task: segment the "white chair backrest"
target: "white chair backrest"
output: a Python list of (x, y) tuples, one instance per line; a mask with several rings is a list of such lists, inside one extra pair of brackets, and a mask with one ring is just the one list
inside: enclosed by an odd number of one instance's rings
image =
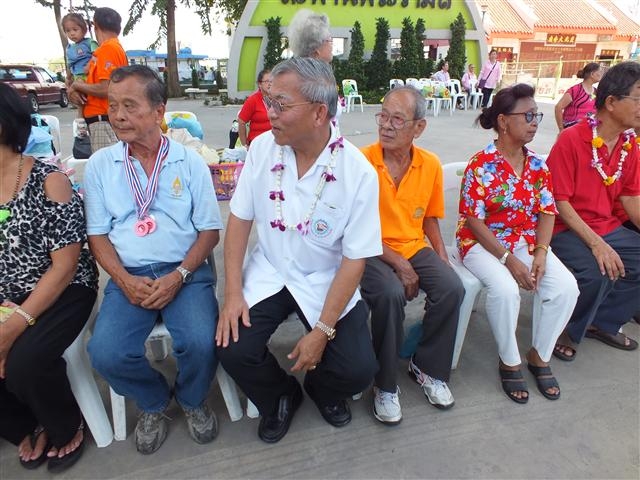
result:
[(419, 82), (419, 88), (421, 89), (425, 87), (430, 87), (432, 86), (432, 82), (430, 79), (426, 78), (420, 78), (418, 82)]
[(460, 80), (456, 79), (451, 79), (449, 83), (451, 89), (451, 93), (456, 94), (461, 94), (462, 90)]
[(445, 199), (445, 221), (441, 223), (442, 234), (446, 245), (455, 245), (455, 232), (456, 228), (458, 207), (462, 178), (468, 162), (454, 162), (442, 165), (443, 175), (443, 187)]
[(181, 117), (188, 118), (192, 118), (197, 121), (197, 117), (193, 112), (187, 111), (167, 111), (164, 115), (165, 122), (168, 124), (171, 120), (172, 118)]
[(412, 78), (407, 78), (405, 84), (408, 85), (414, 86), (416, 88), (420, 88), (420, 83), (418, 79), (416, 78), (414, 78), (410, 77)]
[(455, 189), (459, 191), (461, 184), (463, 175), (465, 170), (467, 166), (467, 162), (454, 162), (442, 165), (443, 175), (443, 188), (445, 192)]
[(53, 143), (55, 148), (55, 153), (59, 154), (61, 149), (61, 138), (60, 123), (58, 118), (52, 115), (40, 115), (45, 120), (47, 124), (50, 128), (50, 133), (53, 139)]
[(404, 86), (405, 82), (401, 79), (391, 79), (390, 82), (390, 89), (393, 89), (399, 86)]
[(351, 79), (343, 79), (342, 82), (343, 91), (345, 94), (345, 96), (354, 95), (358, 95), (358, 90), (357, 83), (355, 80)]

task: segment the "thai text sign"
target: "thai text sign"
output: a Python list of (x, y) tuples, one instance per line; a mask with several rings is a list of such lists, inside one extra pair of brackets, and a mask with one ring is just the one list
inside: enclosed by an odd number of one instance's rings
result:
[(547, 34), (547, 39), (546, 37), (545, 45), (554, 46), (575, 46), (576, 42), (576, 34)]

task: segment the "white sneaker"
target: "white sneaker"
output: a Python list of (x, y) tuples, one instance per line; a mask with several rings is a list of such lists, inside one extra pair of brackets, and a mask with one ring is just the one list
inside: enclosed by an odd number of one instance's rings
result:
[(402, 414), (399, 399), (400, 390), (397, 386), (396, 392), (391, 393), (381, 390), (375, 386), (373, 388), (374, 393), (373, 412), (376, 419), (383, 423), (390, 425), (398, 424), (402, 419)]
[(426, 397), (431, 404), (440, 409), (450, 409), (454, 404), (454, 399), (447, 385), (444, 381), (431, 377), (420, 370), (413, 362), (413, 358), (411, 358), (409, 364), (409, 374), (414, 377), (417, 383), (420, 384)]

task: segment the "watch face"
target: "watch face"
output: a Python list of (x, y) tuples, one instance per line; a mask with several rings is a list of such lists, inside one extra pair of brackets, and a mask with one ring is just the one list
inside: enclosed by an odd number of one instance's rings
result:
[(187, 272), (183, 275), (183, 279), (184, 283), (189, 283), (192, 279), (193, 275), (191, 272)]

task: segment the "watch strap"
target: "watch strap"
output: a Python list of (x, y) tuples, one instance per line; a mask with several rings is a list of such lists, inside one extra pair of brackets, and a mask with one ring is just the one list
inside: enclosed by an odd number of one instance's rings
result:
[(36, 321), (36, 317), (33, 316), (25, 311), (20, 307), (16, 307), (14, 311), (16, 313), (24, 318), (27, 324), (27, 326), (31, 326), (35, 325)]
[(315, 327), (316, 327), (326, 334), (329, 340), (333, 340), (335, 338), (336, 332), (335, 328), (329, 326), (322, 322), (318, 320), (315, 325)]

